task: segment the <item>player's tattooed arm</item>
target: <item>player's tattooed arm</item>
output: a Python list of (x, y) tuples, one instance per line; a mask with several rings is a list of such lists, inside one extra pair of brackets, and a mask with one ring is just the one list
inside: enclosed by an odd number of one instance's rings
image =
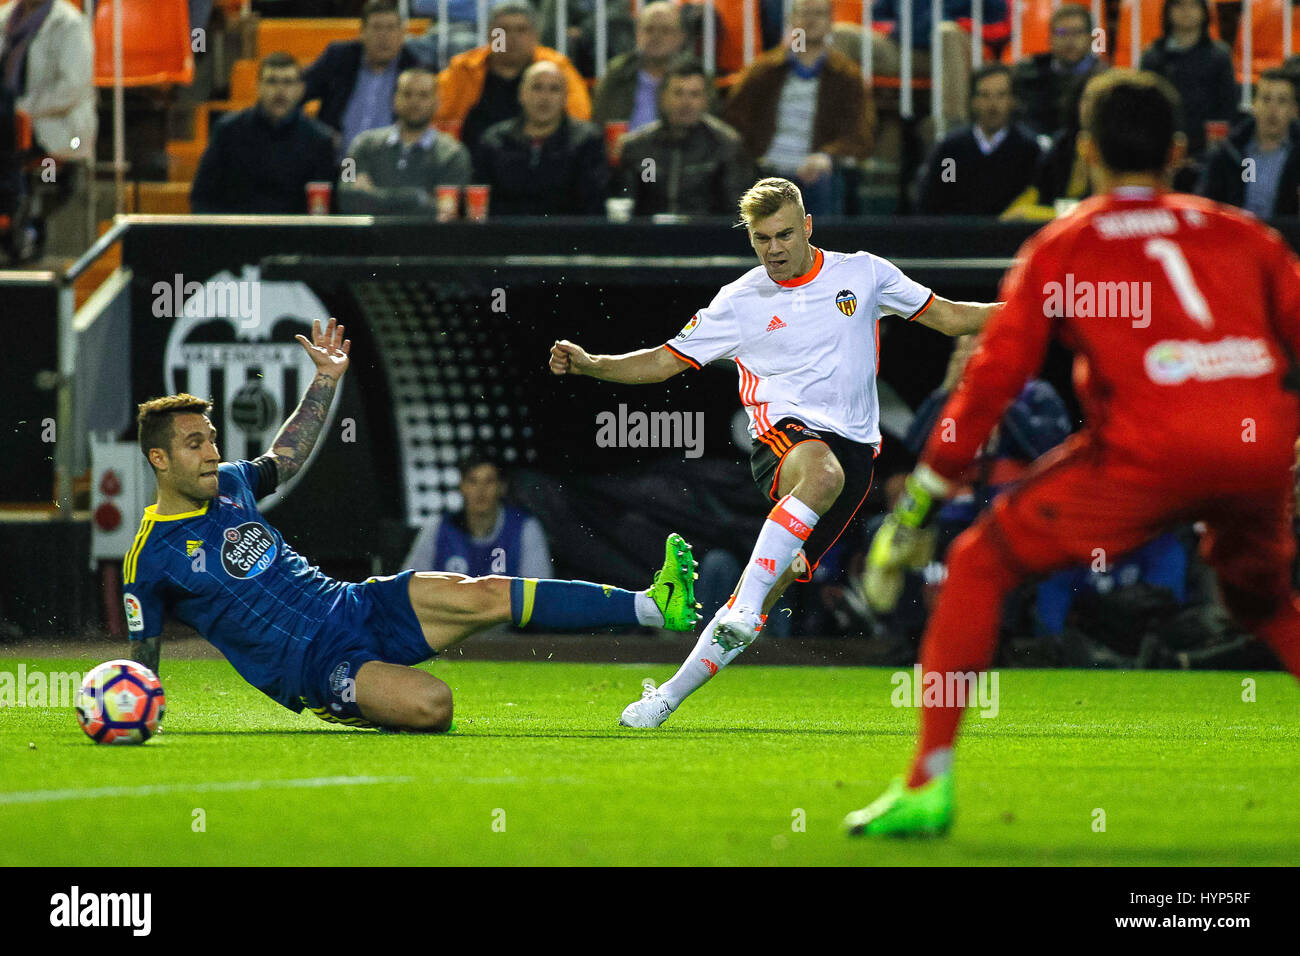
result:
[(337, 380), (323, 373), (318, 372), (293, 415), (284, 423), (272, 444), (271, 454), (276, 463), (279, 484), (283, 484), (298, 471), (310, 455), (318, 439), (337, 388)]
[(133, 659), (157, 674), (160, 660), (161, 646), (161, 636), (154, 636), (132, 642), (133, 652)]
[(283, 484), (298, 471), (310, 455), (320, 435), (339, 382), (349, 363), (350, 341), (343, 337), (344, 327), (331, 317), (323, 329), (319, 320), (313, 320), (311, 341), (301, 334), (296, 337), (316, 364), (317, 372), (294, 413), (283, 425), (272, 443), (270, 454), (276, 462), (279, 483)]

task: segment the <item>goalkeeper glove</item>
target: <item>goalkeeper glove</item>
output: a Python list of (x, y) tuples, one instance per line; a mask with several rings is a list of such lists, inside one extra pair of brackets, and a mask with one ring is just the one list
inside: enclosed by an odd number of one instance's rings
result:
[(928, 564), (933, 554), (935, 534), (930, 525), (939, 505), (949, 492), (949, 483), (923, 463), (907, 479), (904, 493), (873, 539), (868, 555), (866, 568), (861, 584), (863, 595), (872, 609), (880, 613), (886, 613), (894, 609), (902, 593), (905, 569), (921, 570)]

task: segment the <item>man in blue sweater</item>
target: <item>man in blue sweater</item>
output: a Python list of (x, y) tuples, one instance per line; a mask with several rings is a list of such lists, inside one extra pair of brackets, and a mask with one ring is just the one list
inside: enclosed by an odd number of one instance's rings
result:
[(422, 527), (413, 544), (403, 566), (420, 570), (452, 572), (476, 577), (497, 574), (520, 577), (552, 578), (552, 563), (545, 533), (536, 517), (516, 508), (502, 506), (507, 484), (497, 464), (481, 453), (469, 453), (460, 465), (460, 491), (464, 506), (460, 512), (435, 516)]

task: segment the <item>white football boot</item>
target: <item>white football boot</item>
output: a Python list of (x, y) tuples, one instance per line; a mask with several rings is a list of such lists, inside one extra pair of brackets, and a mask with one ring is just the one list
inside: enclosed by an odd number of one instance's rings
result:
[(620, 725), (633, 728), (657, 728), (665, 722), (675, 709), (657, 688), (653, 680), (647, 678), (643, 680), (643, 693), (641, 698), (627, 706), (620, 717)]
[(765, 616), (751, 608), (738, 604), (732, 606), (714, 627), (712, 642), (720, 646), (723, 650), (728, 651), (746, 647), (755, 640), (765, 621)]

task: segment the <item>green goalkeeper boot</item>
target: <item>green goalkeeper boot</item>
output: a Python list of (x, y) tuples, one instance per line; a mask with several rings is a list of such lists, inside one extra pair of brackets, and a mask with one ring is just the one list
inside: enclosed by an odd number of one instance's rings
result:
[(849, 835), (926, 836), (942, 836), (948, 832), (954, 816), (953, 775), (951, 771), (933, 778), (921, 787), (911, 790), (906, 787), (902, 777), (895, 778), (881, 797), (867, 807), (847, 815), (842, 825)]
[(662, 568), (655, 574), (653, 584), (648, 592), (664, 616), (664, 628), (674, 631), (693, 631), (698, 621), (700, 605), (695, 602), (694, 583), (698, 576), (691, 546), (677, 533), (671, 533), (665, 542), (665, 560)]

